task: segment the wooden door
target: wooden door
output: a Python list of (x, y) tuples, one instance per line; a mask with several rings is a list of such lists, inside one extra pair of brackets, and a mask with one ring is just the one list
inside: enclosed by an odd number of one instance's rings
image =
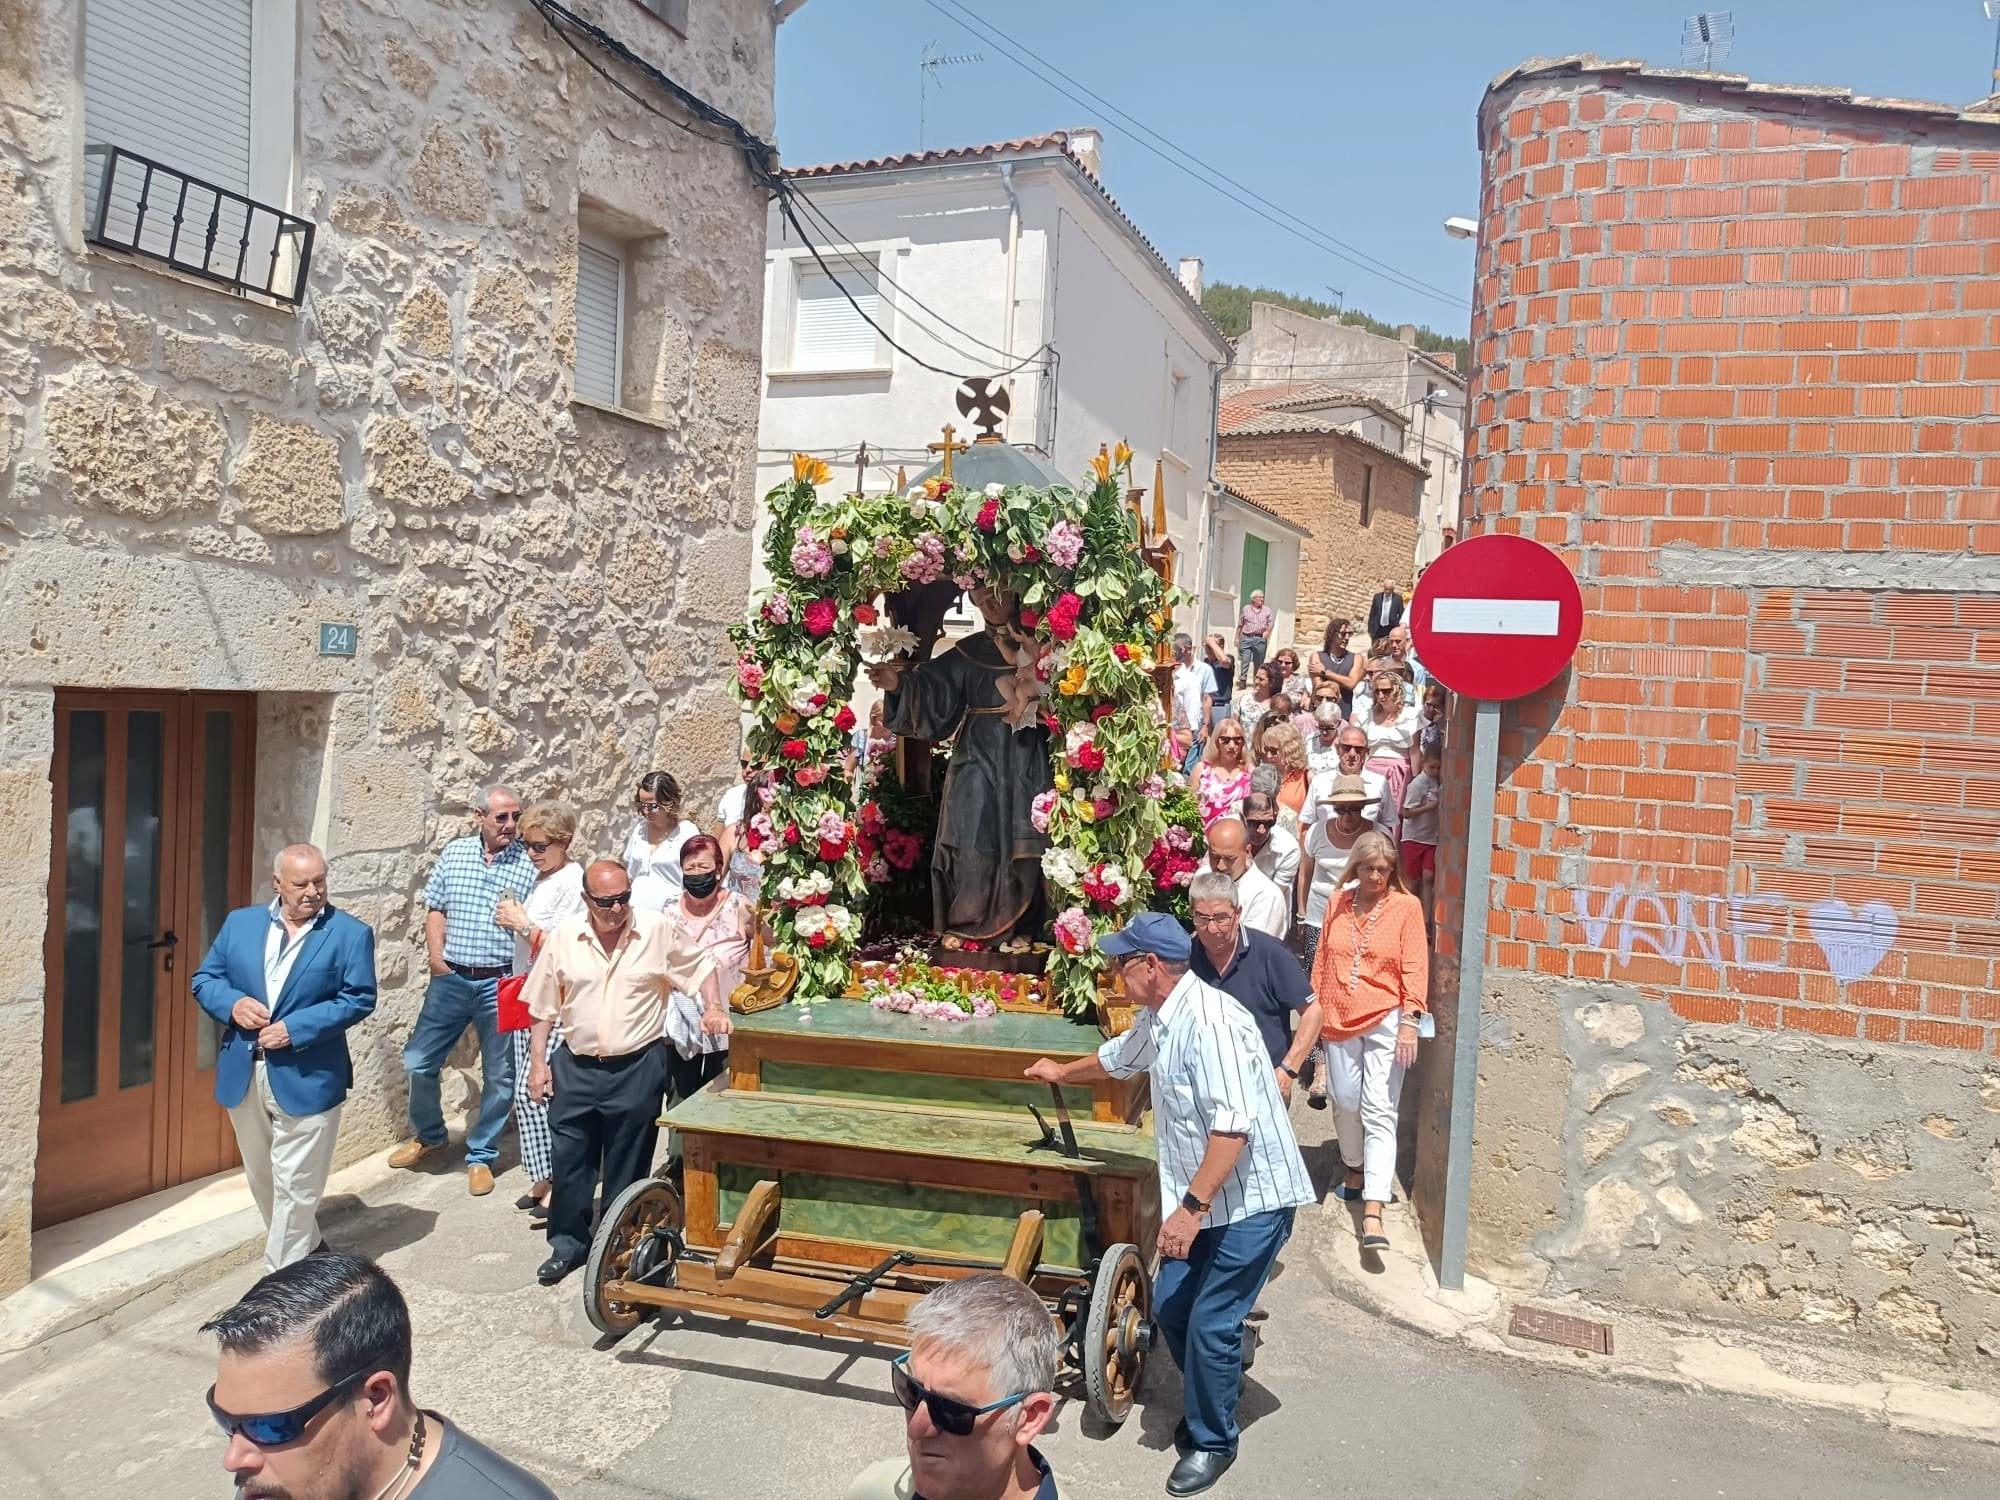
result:
[(224, 1169), (237, 1161), (229, 1121), (211, 1095), (218, 1029), (193, 1003), (190, 978), (227, 910), (248, 900), (253, 700), (244, 695), (77, 691), (57, 693), (53, 765), (54, 829), (47, 938), (43, 1081), (34, 1203), (35, 1224), (54, 1223)]

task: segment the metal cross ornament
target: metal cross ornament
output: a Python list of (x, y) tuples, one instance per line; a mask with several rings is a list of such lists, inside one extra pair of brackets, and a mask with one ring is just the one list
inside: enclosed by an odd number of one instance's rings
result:
[(961, 414), (971, 419), (978, 430), (978, 441), (1000, 441), (999, 427), (1011, 409), (1011, 397), (1005, 386), (997, 386), (989, 377), (973, 377), (967, 379), (956, 393), (956, 405)]
[(951, 424), (947, 423), (942, 430), (943, 442), (927, 444), (927, 451), (942, 454), (941, 478), (952, 479), (954, 458), (955, 454), (968, 451), (970, 444), (953, 442), (956, 430)]

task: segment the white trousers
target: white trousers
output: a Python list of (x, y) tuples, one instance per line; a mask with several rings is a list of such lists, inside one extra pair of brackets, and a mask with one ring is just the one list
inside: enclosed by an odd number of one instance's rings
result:
[(1364, 1178), (1363, 1196), (1366, 1201), (1388, 1203), (1392, 1196), (1398, 1145), (1398, 1104), (1404, 1071), (1394, 1061), (1401, 1012), (1393, 1008), (1375, 1028), (1352, 1039), (1324, 1044), (1328, 1084), (1343, 1164), (1351, 1170), (1359, 1166)]
[(279, 1106), (270, 1090), (265, 1066), (261, 1059), (253, 1064), (253, 1078), (243, 1100), (229, 1111), (250, 1189), (267, 1227), (266, 1270), (272, 1271), (305, 1258), (320, 1242), (317, 1214), (335, 1154), (341, 1106), (319, 1114), (291, 1115)]

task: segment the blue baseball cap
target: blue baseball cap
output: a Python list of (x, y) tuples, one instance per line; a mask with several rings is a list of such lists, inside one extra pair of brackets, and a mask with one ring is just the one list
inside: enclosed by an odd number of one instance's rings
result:
[(1175, 963), (1188, 963), (1191, 955), (1191, 937), (1171, 915), (1149, 911), (1138, 914), (1119, 930), (1102, 935), (1096, 940), (1099, 951), (1112, 958), (1123, 958), (1141, 954), (1150, 954)]

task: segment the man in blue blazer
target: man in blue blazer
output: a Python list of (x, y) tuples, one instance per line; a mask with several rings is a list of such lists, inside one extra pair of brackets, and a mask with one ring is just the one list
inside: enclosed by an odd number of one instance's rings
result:
[(197, 1003), (224, 1028), (216, 1066), (215, 1098), (230, 1114), (250, 1187), (267, 1226), (266, 1267), (272, 1271), (301, 1259), (321, 1244), (316, 1217), (335, 1153), (340, 1111), (353, 1078), (345, 1032), (373, 1011), (377, 994), (373, 931), (365, 924), (328, 904), (326, 860), (315, 846), (299, 843), (282, 849), (273, 864), (274, 901), (232, 911), (191, 983)]

